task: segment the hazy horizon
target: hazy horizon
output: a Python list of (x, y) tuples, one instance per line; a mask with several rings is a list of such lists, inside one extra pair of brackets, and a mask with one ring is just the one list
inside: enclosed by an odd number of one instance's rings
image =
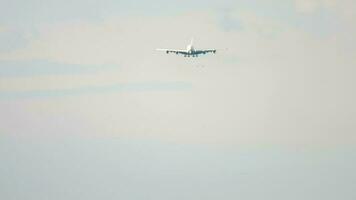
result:
[[(4, 0), (0, 9), (0, 199), (13, 200), (30, 200), (123, 199), (127, 200), (150, 199), (160, 200), (173, 199), (233, 199), (256, 200), (260, 199), (353, 200), (356, 196), (353, 186), (356, 181), (356, 115), (355, 76), (356, 72), (355, 15), (356, 3), (350, 0), (284, 0), (258, 1), (254, 0), (190, 1), (145, 1), (141, 2), (110, 0), (55, 0), (51, 1), (31, 0)], [(191, 58), (156, 51), (157, 48), (184, 49), (192, 37), (196, 49), (217, 49), (217, 53)]]

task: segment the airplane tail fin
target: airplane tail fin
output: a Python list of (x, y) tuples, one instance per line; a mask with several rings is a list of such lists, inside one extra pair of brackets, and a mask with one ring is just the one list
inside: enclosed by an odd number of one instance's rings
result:
[(190, 46), (191, 45), (192, 47), (194, 40), (194, 38), (191, 38)]

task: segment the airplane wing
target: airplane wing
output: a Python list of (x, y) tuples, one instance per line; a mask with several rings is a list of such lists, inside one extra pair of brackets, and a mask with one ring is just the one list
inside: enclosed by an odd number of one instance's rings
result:
[(168, 49), (156, 49), (159, 51), (164, 51), (168, 54), (169, 53), (181, 54), (185, 54), (184, 55), (188, 53), (184, 50), (180, 50)]
[(195, 53), (199, 54), (212, 53), (216, 53), (216, 49), (206, 49), (204, 50), (195, 50)]

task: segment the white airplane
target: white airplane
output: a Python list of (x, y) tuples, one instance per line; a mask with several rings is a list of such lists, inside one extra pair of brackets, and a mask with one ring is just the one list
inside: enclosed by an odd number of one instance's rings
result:
[(164, 51), (168, 54), (170, 53), (181, 54), (185, 56), (183, 57), (190, 57), (190, 56), (194, 57), (198, 57), (199, 54), (214, 53), (214, 54), (216, 53), (216, 49), (210, 49), (198, 50), (194, 49), (193, 44), (193, 39), (192, 39), (190, 44), (187, 46), (186, 50), (182, 50), (166, 49), (156, 49), (159, 51)]

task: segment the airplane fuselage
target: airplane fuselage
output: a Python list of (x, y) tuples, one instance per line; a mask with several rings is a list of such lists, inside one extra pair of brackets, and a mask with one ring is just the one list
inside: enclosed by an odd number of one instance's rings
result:
[[(186, 51), (184, 54), (185, 58), (187, 55), (188, 57), (191, 56), (196, 57), (203, 52), (199, 52), (195, 51), (194, 46), (190, 44), (190, 45), (187, 46)], [(203, 54), (205, 54), (204, 52)]]
[(190, 53), (194, 52), (194, 49), (193, 45), (188, 45), (187, 48), (187, 52), (191, 52)]

